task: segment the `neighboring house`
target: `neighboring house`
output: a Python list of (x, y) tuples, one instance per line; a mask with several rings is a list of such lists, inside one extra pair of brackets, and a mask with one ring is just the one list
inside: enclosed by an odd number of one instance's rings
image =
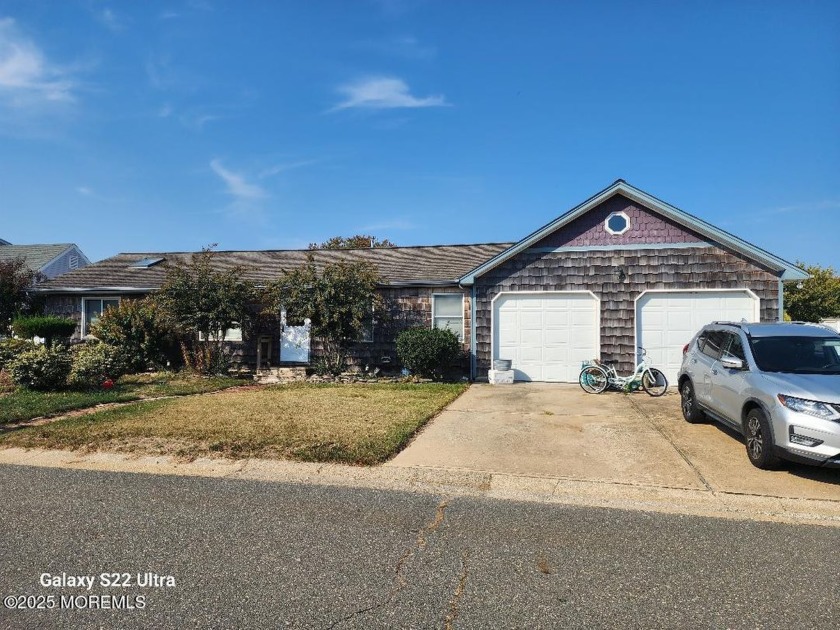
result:
[(8, 260), (16, 258), (23, 258), (27, 266), (34, 271), (39, 272), (48, 278), (54, 278), (69, 271), (80, 269), (90, 264), (89, 260), (76, 245), (71, 243), (57, 244), (14, 245), (0, 238), (0, 260)]
[[(596, 357), (617, 362), (620, 371), (632, 370), (638, 345), (647, 348), (649, 359), (674, 380), (683, 347), (703, 324), (716, 320), (777, 321), (783, 311), (782, 281), (808, 278), (800, 268), (620, 180), (516, 243), (315, 251), (316, 261), (367, 260), (375, 265), (384, 279), (381, 289), (393, 317), (373, 329), (370, 343), (358, 343), (353, 352), (359, 363), (382, 364), (394, 359), (394, 341), (398, 330), (412, 325), (445, 326), (459, 333), (470, 356), (472, 378), (485, 378), (494, 358), (512, 359), (517, 380), (576, 382), (581, 362)], [(41, 290), (48, 294), (48, 309), (80, 319), (80, 335), (110, 302), (155, 291), (165, 277), (165, 262), (188, 258), (188, 253), (121, 254), (46, 283)], [(308, 251), (218, 252), (218, 266), (246, 265), (251, 279), (264, 285), (286, 269), (304, 262)], [(276, 356), (281, 340), (279, 330), (241, 342), (242, 358), (253, 365), (259, 346), (262, 356)]]

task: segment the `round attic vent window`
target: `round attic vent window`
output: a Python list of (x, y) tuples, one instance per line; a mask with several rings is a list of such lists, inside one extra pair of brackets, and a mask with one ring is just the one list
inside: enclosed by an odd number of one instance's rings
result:
[(630, 221), (628, 216), (623, 212), (614, 212), (608, 216), (605, 222), (605, 228), (607, 232), (613, 235), (620, 235), (626, 232), (630, 226)]

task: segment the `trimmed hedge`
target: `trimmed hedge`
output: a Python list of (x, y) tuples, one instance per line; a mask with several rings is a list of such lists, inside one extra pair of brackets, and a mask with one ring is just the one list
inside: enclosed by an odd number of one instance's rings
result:
[(68, 339), (76, 329), (76, 321), (72, 319), (51, 315), (17, 317), (12, 323), (12, 328), (15, 334), (22, 338), (30, 339), (36, 336), (46, 339), (46, 345), (52, 345), (53, 339)]

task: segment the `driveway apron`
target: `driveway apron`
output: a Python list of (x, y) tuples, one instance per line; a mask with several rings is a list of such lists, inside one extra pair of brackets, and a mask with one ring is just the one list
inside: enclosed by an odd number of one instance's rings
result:
[(706, 490), (703, 480), (659, 430), (627, 400), (627, 395), (613, 392), (596, 395), (586, 394), (575, 384), (518, 383), (506, 386), (475, 384), (423, 430), (409, 446), (392, 460), (388, 465), (454, 468), (524, 475), (578, 479)]

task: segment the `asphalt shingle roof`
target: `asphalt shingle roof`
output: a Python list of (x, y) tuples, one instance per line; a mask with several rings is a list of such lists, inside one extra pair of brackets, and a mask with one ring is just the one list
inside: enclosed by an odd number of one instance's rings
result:
[[(304, 264), (308, 253), (313, 253), (317, 265), (340, 261), (367, 261), (375, 265), (386, 284), (410, 284), (454, 282), (460, 277), (509, 247), (511, 243), (486, 244), (424, 246), (364, 249), (326, 250), (219, 251), (214, 254), (214, 266), (221, 270), (241, 265), (245, 270), (244, 277), (259, 284), (265, 284), (276, 279), (285, 271)], [(63, 290), (156, 289), (163, 283), (168, 263), (189, 261), (193, 252), (144, 252), (140, 253), (122, 253), (80, 269), (69, 272), (39, 285), (41, 290), (56, 292)], [(142, 258), (163, 258), (164, 262), (145, 268), (130, 267)]]
[(46, 244), (24, 245), (16, 245), (8, 244), (0, 245), (0, 260), (8, 260), (20, 257), (24, 259), (28, 267), (34, 270), (38, 271), (73, 245), (65, 242), (65, 244)]

